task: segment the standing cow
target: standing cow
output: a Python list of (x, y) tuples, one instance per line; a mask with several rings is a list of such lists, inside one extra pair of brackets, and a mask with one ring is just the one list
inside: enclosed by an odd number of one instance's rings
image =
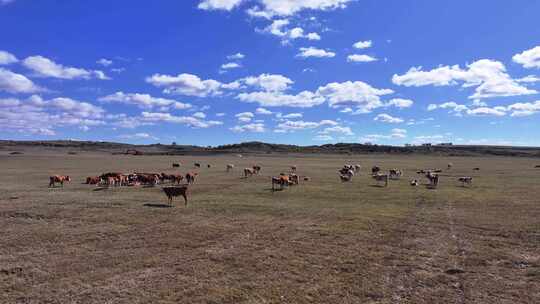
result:
[(60, 183), (61, 187), (63, 187), (65, 181), (66, 182), (70, 182), (71, 180), (72, 179), (68, 176), (56, 175), (49, 177), (50, 181), (49, 183), (49, 187), (55, 187), (56, 182), (57, 183)]

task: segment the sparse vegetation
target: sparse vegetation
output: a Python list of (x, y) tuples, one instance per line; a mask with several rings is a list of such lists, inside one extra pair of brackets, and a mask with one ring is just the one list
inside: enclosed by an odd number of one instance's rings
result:
[[(0, 154), (0, 259), (0, 303), (383, 303), (540, 303), (540, 229), (539, 180), (536, 159), (499, 157), (459, 157), (416, 155), (347, 155), (293, 154), (286, 157), (280, 154), (237, 155), (185, 156), (130, 156), (96, 152), (80, 153), (71, 157), (42, 147), (17, 157)], [(135, 170), (185, 173), (186, 168), (171, 168), (171, 163), (212, 163), (212, 168), (201, 168), (196, 184), (192, 186), (189, 207), (178, 201), (171, 209), (161, 188), (123, 187), (95, 191), (97, 187), (83, 184), (85, 177), (109, 171), (128, 172)], [(345, 163), (362, 164), (364, 169), (378, 164), (383, 171), (397, 167), (405, 171), (401, 180), (391, 181), (388, 188), (376, 187), (366, 169), (349, 183), (340, 183), (337, 171)], [(288, 190), (271, 193), (270, 176), (288, 170), (292, 164), (298, 166), (298, 175), (311, 178)], [(427, 181), (415, 171), (424, 168), (445, 168), (450, 161), (453, 169), (441, 173), (440, 185), (436, 190), (409, 186), (410, 177)], [(242, 172), (225, 173), (227, 163), (242, 169), (259, 163), (262, 167), (261, 175), (241, 179)], [(75, 180), (61, 189), (47, 189), (50, 174), (68, 174)], [(460, 187), (457, 177), (474, 174), (475, 184), (469, 188)], [(472, 167), (481, 167), (482, 171), (472, 171)]]

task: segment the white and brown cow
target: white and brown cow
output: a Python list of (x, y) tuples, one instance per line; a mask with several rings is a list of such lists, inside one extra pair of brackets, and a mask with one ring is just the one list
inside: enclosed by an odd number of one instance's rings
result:
[(389, 176), (385, 174), (373, 174), (372, 177), (377, 183), (378, 184), (382, 182), (384, 182), (384, 187), (387, 187), (388, 185)]
[(466, 183), (468, 186), (472, 186), (473, 178), (471, 177), (459, 177), (458, 180), (462, 185), (462, 187), (464, 187)]

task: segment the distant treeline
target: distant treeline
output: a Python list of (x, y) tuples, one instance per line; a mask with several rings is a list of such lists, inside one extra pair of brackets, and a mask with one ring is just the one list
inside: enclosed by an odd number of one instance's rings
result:
[(345, 143), (305, 146), (266, 143), (260, 142), (249, 142), (211, 147), (204, 147), (188, 145), (165, 145), (161, 144), (143, 145), (132, 145), (123, 143), (61, 140), (63, 141), (20, 141), (0, 140), (0, 149), (5, 150), (15, 149), (17, 147), (41, 147), (50, 149), (61, 148), (84, 151), (93, 151), (108, 152), (116, 154), (147, 155), (178, 155), (201, 154), (227, 154), (231, 153), (242, 154), (248, 154), (252, 153), (261, 154), (284, 153), (319, 154), (368, 154), (375, 153), (398, 154), (430, 154), (450, 156), (476, 156), (487, 155), (533, 157), (540, 157), (540, 147), (481, 146), (467, 145), (430, 145), (401, 147), (397, 146)]

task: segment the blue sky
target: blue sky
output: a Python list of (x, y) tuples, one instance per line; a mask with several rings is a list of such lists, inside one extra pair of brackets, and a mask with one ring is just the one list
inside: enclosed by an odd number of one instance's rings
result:
[(390, 144), (452, 142), (462, 144), (540, 145), (540, 28), (537, 24), (540, 1), (476, 1), (290, 0), (103, 1), (54, 1), (0, 0), (0, 139), (71, 139), (117, 141), (133, 143), (167, 143), (215, 145), (255, 140), (305, 145), (342, 142)]

